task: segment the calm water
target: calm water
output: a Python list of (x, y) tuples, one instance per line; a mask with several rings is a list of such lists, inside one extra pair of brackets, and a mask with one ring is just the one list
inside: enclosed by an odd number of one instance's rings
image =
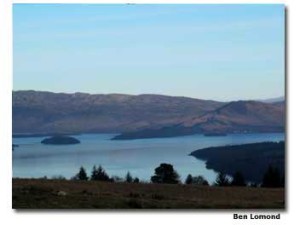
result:
[(90, 174), (92, 166), (101, 164), (109, 174), (124, 177), (127, 171), (143, 180), (149, 180), (157, 166), (163, 162), (171, 163), (184, 181), (188, 173), (195, 175), (202, 175), (210, 182), (215, 181), (216, 173), (212, 170), (205, 169), (205, 162), (196, 159), (188, 154), (195, 150), (206, 147), (232, 144), (249, 143), (265, 141), (277, 141), (284, 140), (284, 134), (280, 133), (273, 133), (269, 134), (234, 134), (222, 137), (206, 137), (202, 135), (197, 135), (169, 138), (144, 139), (136, 140), (115, 141), (110, 140), (115, 134), (86, 134), (75, 136), (82, 144), (65, 146), (57, 146), (43, 145), (40, 143), (43, 138), (39, 137), (29, 138), (14, 138), (12, 143), (20, 145), (13, 152), (13, 177), (41, 177), (45, 176), (50, 177), (60, 175), (70, 178), (78, 172), (80, 166), (84, 166)]

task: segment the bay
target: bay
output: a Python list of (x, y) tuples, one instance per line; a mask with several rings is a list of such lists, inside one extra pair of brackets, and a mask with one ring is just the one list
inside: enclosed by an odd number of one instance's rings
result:
[(154, 169), (161, 163), (169, 163), (173, 165), (183, 182), (188, 174), (197, 175), (202, 175), (211, 183), (216, 179), (216, 171), (206, 169), (205, 162), (197, 159), (189, 155), (192, 151), (206, 147), (260, 142), (265, 141), (279, 141), (284, 140), (284, 133), (259, 133), (257, 134), (230, 134), (226, 136), (213, 136), (195, 135), (167, 138), (161, 138), (130, 140), (109, 140), (117, 134), (82, 134), (73, 136), (81, 141), (81, 144), (73, 145), (44, 145), (40, 143), (43, 137), (20, 138), (13, 138), (13, 144), (20, 145), (13, 152), (13, 177), (28, 178), (37, 178), (45, 176), (49, 178), (61, 175), (69, 179), (78, 172), (80, 166), (85, 167), (89, 175), (93, 165), (101, 165), (107, 172), (111, 176), (117, 176), (124, 177), (128, 171), (134, 176), (144, 181), (149, 181), (154, 172)]

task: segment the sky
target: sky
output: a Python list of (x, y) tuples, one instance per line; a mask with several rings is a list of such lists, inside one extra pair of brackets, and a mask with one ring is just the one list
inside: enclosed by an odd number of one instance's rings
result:
[(13, 9), (13, 90), (36, 90), (71, 93), (80, 92), (107, 94), (111, 93), (134, 94), (159, 94), (225, 101), (243, 99), (263, 99), (284, 96), (285, 86), (284, 51), (285, 51), (284, 5), (139, 5), (133, 4), (107, 5), (94, 4), (14, 4)]

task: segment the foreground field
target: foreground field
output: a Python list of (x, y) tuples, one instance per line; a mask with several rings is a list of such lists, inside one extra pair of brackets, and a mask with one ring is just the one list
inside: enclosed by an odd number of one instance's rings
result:
[(13, 179), (12, 186), (12, 201), (14, 209), (82, 209), (86, 208), (101, 209), (137, 209), (141, 208), (148, 209), (196, 209), (194, 208), (215, 209), (250, 208), (254, 209), (267, 208), (269, 209), (278, 208), (284, 209), (284, 189), (273, 189), (242, 187), (214, 187), (191, 185), (146, 184), (124, 183), (112, 183), (92, 181), (76, 181), (54, 180), (20, 179)]

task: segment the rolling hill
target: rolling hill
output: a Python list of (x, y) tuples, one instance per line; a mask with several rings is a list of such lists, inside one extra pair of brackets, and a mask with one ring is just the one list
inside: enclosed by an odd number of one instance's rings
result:
[(128, 131), (134, 131), (148, 128), (155, 129), (180, 123), (186, 119), (201, 115), (216, 109), (226, 104), (222, 102), (211, 101), (182, 97), (175, 97), (159, 95), (136, 95), (110, 94), (105, 95), (99, 94), (73, 93), (75, 94), (43, 92), (39, 91), (14, 91), (12, 94), (12, 102), (13, 134), (35, 134), (97, 132), (105, 132), (118, 133)]
[(174, 125), (157, 129), (149, 129), (133, 132), (129, 132), (118, 135), (113, 139), (127, 139), (150, 138), (159, 137), (167, 137), (187, 135), (199, 133), (203, 134), (208, 133), (246, 133), (269, 132), (283, 132), (285, 123), (285, 109), (284, 104), (275, 103), (271, 104), (253, 101), (235, 101), (224, 105), (216, 109), (199, 116), (191, 118), (189, 118), (181, 123)]
[(71, 94), (34, 91), (14, 91), (12, 94), (13, 135), (26, 135), (88, 133), (108, 132), (111, 133), (122, 133), (113, 139), (129, 139), (178, 136), (199, 133), (234, 133), (257, 132), (280, 132), (284, 131), (285, 119), (285, 102), (265, 103), (257, 101), (245, 101), (223, 102), (196, 99), (184, 97), (177, 97), (147, 94), (141, 95), (107, 94), (95, 94), (77, 93)]

